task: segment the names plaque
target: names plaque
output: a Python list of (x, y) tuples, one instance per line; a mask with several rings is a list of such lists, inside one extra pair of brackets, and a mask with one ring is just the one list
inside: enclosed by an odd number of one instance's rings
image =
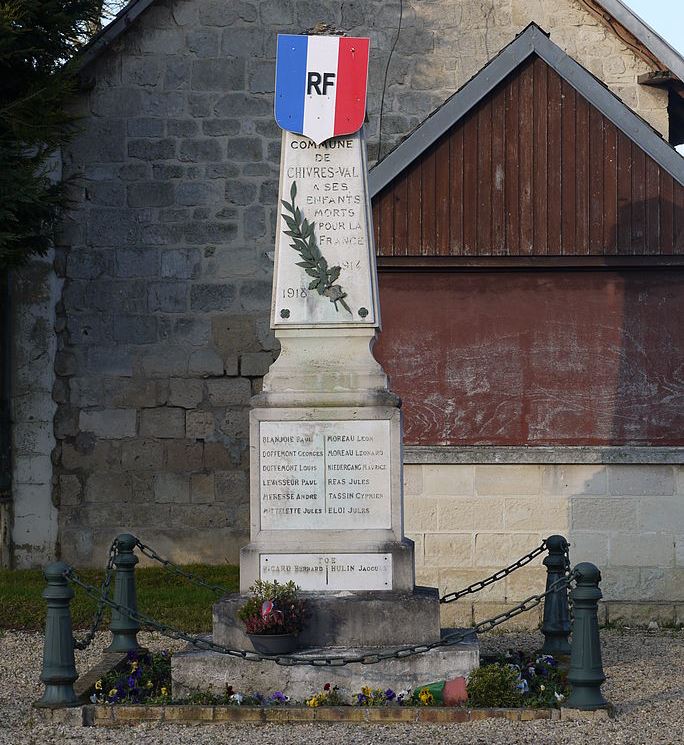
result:
[(260, 559), (260, 576), (262, 580), (284, 582), (292, 580), (304, 591), (323, 591), (346, 590), (354, 591), (375, 590), (386, 590), (392, 587), (392, 556), (386, 553), (356, 553), (294, 554), (261, 554)]
[(285, 131), (283, 138), (279, 212), (277, 228), (272, 320), (273, 327), (324, 325), (376, 326), (378, 322), (375, 262), (370, 209), (366, 185), (366, 155), (361, 133), (331, 139), (319, 145), (305, 137)]
[(390, 458), (390, 422), (386, 420), (330, 421), (261, 421), (259, 429), (259, 460), (260, 516), (262, 530), (391, 529)]

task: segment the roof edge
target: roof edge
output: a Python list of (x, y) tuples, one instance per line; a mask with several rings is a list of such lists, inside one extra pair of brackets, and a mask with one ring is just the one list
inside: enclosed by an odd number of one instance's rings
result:
[(684, 57), (657, 32), (624, 3), (620, 0), (596, 0), (598, 4), (639, 41), (682, 82), (684, 82)]
[(83, 49), (75, 61), (76, 69), (81, 71), (97, 59), (101, 53), (139, 17), (152, 4), (157, 0), (133, 0), (123, 7), (110, 23), (98, 32)]
[(372, 198), (384, 188), (451, 127), (475, 106), (532, 54), (536, 54), (669, 173), (684, 187), (684, 158), (638, 115), (628, 107), (600, 81), (554, 43), (540, 27), (532, 23), (474, 76), (433, 113), (369, 172), (369, 187)]

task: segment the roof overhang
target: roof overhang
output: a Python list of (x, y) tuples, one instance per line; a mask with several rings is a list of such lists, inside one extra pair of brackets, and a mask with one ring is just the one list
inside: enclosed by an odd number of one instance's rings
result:
[(558, 47), (536, 24), (531, 24), (468, 82), (435, 111), (369, 172), (370, 194), (375, 196), (459, 120), (473, 108), (522, 63), (532, 55), (538, 55), (577, 91), (678, 181), (684, 186), (684, 158), (672, 147), (648, 124), (627, 106), (600, 81)]

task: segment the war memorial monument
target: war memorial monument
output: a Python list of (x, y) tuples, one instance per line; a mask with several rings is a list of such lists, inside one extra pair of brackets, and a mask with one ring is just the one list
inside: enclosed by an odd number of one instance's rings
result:
[[(364, 134), (369, 39), (335, 36), (278, 36), (275, 117), (283, 131), (271, 322), (282, 351), (263, 380), (263, 391), (253, 397), (250, 419), (250, 543), (240, 551), (240, 593), (224, 597), (213, 608), (213, 641), (235, 649), (252, 648), (236, 615), (249, 587), (258, 579), (294, 582), (305, 592), (311, 612), (296, 654), (333, 657), (437, 642), (441, 636), (438, 588), (415, 587), (414, 545), (403, 533), (402, 419), (399, 398), (390, 391), (387, 377), (371, 351), (381, 327)], [(228, 682), (242, 689), (280, 688), (296, 698), (331, 680), (347, 687), (361, 684), (410, 686), (465, 674), (479, 663), (476, 638), (471, 642), (373, 664), (320, 669), (239, 659), (197, 650), (174, 656), (174, 695), (197, 688), (220, 691)]]

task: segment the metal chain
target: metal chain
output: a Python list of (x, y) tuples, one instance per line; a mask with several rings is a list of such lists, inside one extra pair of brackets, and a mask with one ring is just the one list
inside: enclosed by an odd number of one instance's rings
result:
[(440, 600), (441, 604), (453, 602), (469, 594), (477, 593), (485, 587), (502, 579), (530, 562), (546, 550), (546, 541), (544, 540), (539, 546), (507, 567), (498, 571), (492, 575), (461, 590), (446, 594)]
[[(575, 572), (566, 577), (562, 577), (550, 586), (545, 592), (532, 596), (505, 612), (477, 624), (471, 628), (450, 633), (438, 641), (427, 644), (407, 646), (352, 656), (325, 656), (317, 657), (298, 655), (265, 655), (245, 650), (235, 650), (216, 643), (205, 638), (189, 635), (181, 630), (159, 622), (137, 611), (122, 605), (108, 598), (103, 597), (102, 601), (112, 608), (134, 620), (151, 628), (168, 637), (183, 640), (199, 649), (212, 651), (250, 661), (271, 661), (283, 666), (337, 667), (352, 664), (373, 664), (390, 659), (399, 659), (427, 652), (433, 649), (453, 646), (466, 640), (474, 633), (483, 633), (539, 605), (546, 596), (563, 586), (568, 586), (575, 578)], [(66, 571), (64, 576), (93, 597), (97, 597), (98, 589), (82, 581), (71, 567)]]
[[(565, 545), (564, 554), (565, 574), (569, 577), (572, 573), (569, 551), (570, 544), (566, 541)], [(574, 625), (574, 612), (571, 592), (570, 594), (569, 590), (566, 594), (568, 607), (568, 617), (571, 629)]]
[(192, 583), (210, 590), (221, 595), (226, 594), (233, 591), (226, 587), (210, 583), (191, 573), (184, 570), (172, 562), (162, 557), (151, 547), (136, 539), (136, 544), (142, 553), (149, 558), (162, 564), (166, 570), (183, 577)]
[(84, 650), (91, 644), (102, 620), (106, 603), (105, 599), (108, 595), (113, 573), (114, 560), (116, 556), (118, 547), (118, 539), (114, 539), (109, 549), (108, 559), (105, 570), (105, 575), (101, 585), (100, 594), (97, 607), (89, 630), (82, 639), (73, 638), (74, 649)]

